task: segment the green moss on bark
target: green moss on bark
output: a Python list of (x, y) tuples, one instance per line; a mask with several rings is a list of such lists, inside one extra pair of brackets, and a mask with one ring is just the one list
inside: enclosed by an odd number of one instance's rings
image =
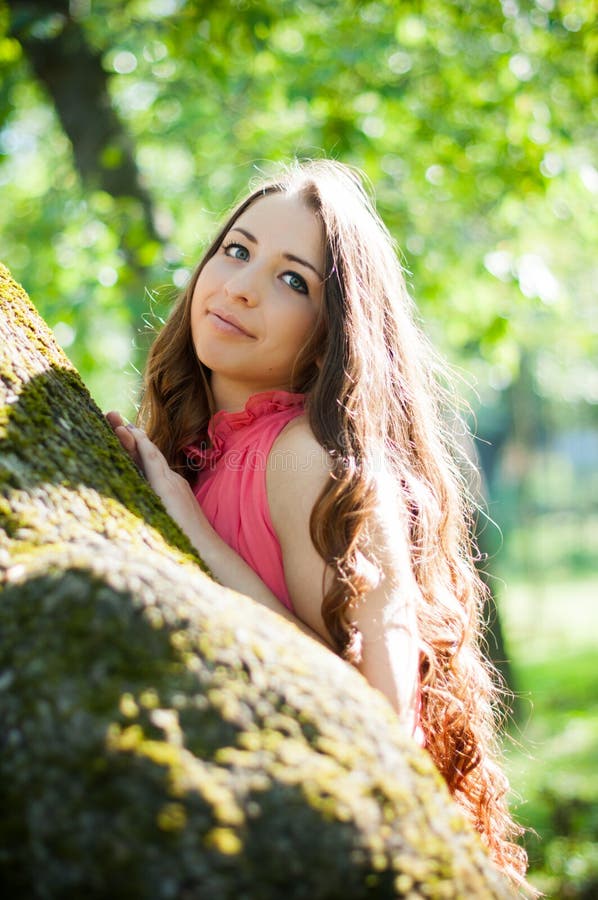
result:
[(78, 377), (20, 288), (0, 269), (0, 717), (3, 724), (0, 763), (0, 879), (11, 897), (58, 898), (268, 898), (512, 897), (448, 795), (429, 758), (403, 734), (386, 702), (343, 662), (272, 613), (210, 580), (187, 542), (118, 445)]

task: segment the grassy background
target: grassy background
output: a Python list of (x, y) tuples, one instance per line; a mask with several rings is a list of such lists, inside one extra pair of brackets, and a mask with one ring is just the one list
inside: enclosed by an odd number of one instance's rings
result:
[(518, 693), (518, 722), (506, 744), (507, 765), (515, 794), (514, 807), (519, 821), (531, 830), (525, 838), (530, 859), (532, 882), (552, 898), (597, 898), (598, 893), (598, 634), (596, 611), (598, 576), (586, 573), (562, 578), (548, 566), (543, 575), (510, 583), (503, 587), (501, 601)]

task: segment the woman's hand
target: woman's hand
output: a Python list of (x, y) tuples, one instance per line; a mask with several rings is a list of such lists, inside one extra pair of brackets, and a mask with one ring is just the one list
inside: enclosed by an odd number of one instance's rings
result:
[(142, 472), (155, 492), (160, 498), (168, 513), (196, 546), (199, 538), (201, 529), (207, 522), (199, 504), (186, 480), (170, 468), (164, 456), (158, 448), (147, 436), (143, 430), (131, 425), (126, 425), (118, 412), (112, 411), (105, 416), (112, 427), (122, 446)]
[(123, 447), (143, 473), (162, 501), (168, 513), (185, 533), (215, 577), (224, 585), (249, 596), (293, 623), (315, 640), (327, 646), (327, 642), (290, 612), (278, 599), (245, 560), (228, 545), (211, 526), (186, 480), (170, 469), (165, 458), (156, 445), (152, 443), (143, 431), (131, 425), (126, 425), (118, 412), (111, 411), (105, 416)]
[(138, 468), (142, 469), (142, 463), (137, 448), (131, 425), (126, 425), (120, 413), (116, 411), (111, 411), (106, 414), (106, 419), (125, 450), (131, 457), (133, 461)]

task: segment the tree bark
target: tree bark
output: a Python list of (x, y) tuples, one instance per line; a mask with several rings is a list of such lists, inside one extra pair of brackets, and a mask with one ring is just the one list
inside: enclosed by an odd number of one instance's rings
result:
[(22, 291), (0, 267), (0, 657), (0, 880), (10, 898), (242, 898), (272, 898), (511, 897), (513, 892), (489, 862), (479, 839), (465, 822), (428, 757), (402, 731), (389, 705), (356, 671), (287, 622), (250, 600), (215, 584), (120, 447), (75, 372)]

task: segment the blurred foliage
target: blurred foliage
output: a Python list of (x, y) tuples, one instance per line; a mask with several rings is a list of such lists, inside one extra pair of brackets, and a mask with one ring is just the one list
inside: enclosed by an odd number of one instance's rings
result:
[(595, 671), (595, 647), (592, 653), (561, 656), (556, 667), (554, 660), (533, 666), (528, 665), (520, 672), (534, 697), (534, 725), (527, 737), (534, 740), (533, 760), (528, 761), (528, 770), (524, 777), (527, 804), (520, 814), (522, 822), (536, 830), (538, 837), (529, 834), (526, 843), (532, 866), (537, 870), (536, 881), (549, 896), (561, 898), (594, 898), (598, 892), (598, 780), (595, 763), (598, 744), (598, 682)]
[[(598, 578), (580, 579), (558, 578), (548, 585), (514, 584), (503, 605), (503, 614), (510, 637), (518, 683), (526, 686), (520, 697), (522, 726), (514, 746), (510, 746), (508, 759), (511, 778), (523, 800), (516, 813), (522, 824), (531, 829), (526, 836), (526, 845), (532, 867), (532, 880), (549, 898), (591, 900), (598, 895), (598, 773), (596, 769), (598, 746), (598, 670), (596, 666), (597, 634), (588, 624), (593, 620)], [(563, 618), (563, 603), (573, 613)]]
[[(77, 0), (68, 7), (108, 72), (111, 102), (134, 142), (136, 160), (155, 205), (155, 218), (164, 247), (145, 237), (140, 206), (80, 184), (69, 145), (40, 84), (33, 79), (20, 43), (11, 35), (11, 7), (29, 9), (29, 31), (42, 38), (65, 27), (64, 3), (10, 3), (0, 2), (0, 179), (4, 200), (0, 214), (2, 255), (38, 302), (83, 373), (105, 400), (123, 384), (121, 371), (144, 356), (132, 348), (152, 293), (161, 316), (175, 289), (182, 284), (221, 212), (243, 191), (253, 173), (291, 156), (331, 155), (364, 168), (375, 186), (379, 207), (400, 244), (430, 331), (452, 356), (476, 374), (490, 395), (498, 394), (516, 378), (522, 351), (531, 348), (538, 392), (598, 399), (598, 382), (585, 376), (596, 345), (595, 293), (597, 223), (590, 210), (598, 189), (591, 147), (591, 118), (598, 110), (595, 79), (597, 45), (594, 2), (506, 1), (342, 2), (220, 2)], [(122, 245), (136, 242), (142, 277), (129, 263)], [(108, 147), (100, 165), (117, 164), (118, 148)], [(106, 382), (107, 367), (116, 373)]]
[[(575, 568), (590, 571), (598, 553), (596, 447), (598, 396), (598, 246), (596, 142), (598, 41), (595, 0), (372, 0), (298, 0), (129, 0), (0, 1), (0, 256), (26, 287), (102, 406), (133, 412), (145, 350), (176, 292), (182, 287), (222, 214), (244, 191), (250, 178), (291, 157), (331, 156), (363, 168), (374, 186), (379, 208), (397, 241), (428, 332), (466, 377), (464, 389), (475, 412), (491, 516), (503, 527), (505, 560), (512, 574), (544, 583)], [(97, 176), (77, 170), (76, 158), (44, 81), (35, 77), (29, 52), (31, 41), (49, 41), (77, 28), (106, 73), (107, 103), (122, 125), (122, 135), (104, 143), (97, 159)], [(554, 781), (551, 794), (533, 808), (550, 836), (536, 862), (560, 896), (583, 897), (582, 878), (567, 870), (571, 841), (589, 840), (568, 821), (566, 838), (557, 821), (569, 801)], [(107, 193), (105, 173), (119, 169), (124, 138), (130, 140), (142, 187), (152, 200), (151, 223), (140, 199)], [(489, 525), (485, 540), (499, 548), (500, 534)], [(84, 85), (88, 59), (70, 77)], [(597, 862), (588, 850), (581, 869), (595, 871)], [(536, 674), (522, 667), (521, 675), (537, 687)]]

